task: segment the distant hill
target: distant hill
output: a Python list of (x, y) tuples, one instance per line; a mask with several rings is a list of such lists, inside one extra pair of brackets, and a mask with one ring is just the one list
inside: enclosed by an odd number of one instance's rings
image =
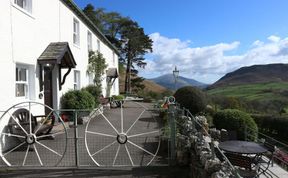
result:
[(143, 90), (147, 91), (151, 91), (157, 93), (162, 93), (167, 90), (166, 88), (160, 85), (157, 85), (159, 84), (152, 82), (154, 81), (146, 80), (146, 78), (143, 82), (144, 86), (145, 84), (145, 89)]
[[(173, 75), (174, 74), (167, 74), (156, 78), (150, 79), (149, 80), (154, 82), (166, 88), (173, 90), (175, 89), (175, 79)], [(202, 83), (192, 79), (187, 78), (180, 76), (179, 76), (177, 80), (177, 86), (176, 84), (177, 89), (186, 86), (193, 86), (201, 88), (203, 88), (207, 87), (207, 84)]]
[(255, 65), (247, 67), (243, 67), (233, 72), (227, 74), (212, 85), (208, 87), (211, 88), (209, 89), (227, 86), (233, 86), (247, 84), (267, 83), (272, 82), (288, 82), (288, 64), (270, 64), (266, 65)]
[[(143, 90), (147, 91), (151, 91), (157, 93), (162, 93), (167, 90), (166, 88), (162, 86), (157, 84), (152, 81), (145, 79), (143, 82), (144, 86), (145, 84), (145, 89)], [(120, 93), (125, 93), (125, 89), (124, 91), (125, 85), (125, 70), (122, 65), (121, 67), (123, 68), (120, 68), (119, 73), (119, 85)]]

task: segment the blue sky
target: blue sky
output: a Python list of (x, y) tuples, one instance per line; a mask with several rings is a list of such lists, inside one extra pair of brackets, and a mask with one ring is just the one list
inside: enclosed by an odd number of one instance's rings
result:
[(79, 7), (83, 8), (89, 3), (93, 4), (95, 8), (102, 7), (109, 11), (114, 11), (118, 12), (124, 16), (128, 16), (137, 22), (154, 41), (153, 48), (153, 53), (146, 56), (148, 64), (145, 70), (140, 70), (140, 75), (148, 78), (152, 78), (167, 73), (171, 73), (175, 65), (180, 69), (180, 75), (198, 80), (201, 82), (210, 83), (214, 82), (227, 73), (244, 66), (248, 66), (256, 64), (281, 63), (288, 63), (288, 0), (177, 0), (106, 0), (74, 0)]

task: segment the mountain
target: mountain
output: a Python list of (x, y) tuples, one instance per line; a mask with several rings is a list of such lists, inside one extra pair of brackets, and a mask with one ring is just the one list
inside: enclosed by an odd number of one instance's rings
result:
[(225, 86), (231, 86), (247, 84), (265, 83), (274, 82), (288, 82), (288, 64), (269, 64), (265, 65), (255, 65), (247, 67), (243, 67), (233, 72), (229, 73), (228, 73), (213, 84), (213, 85), (209, 86), (210, 89)]
[[(175, 79), (173, 75), (174, 74), (168, 74), (157, 77), (158, 78), (148, 79), (166, 88), (173, 90), (175, 89)], [(185, 86), (193, 86), (201, 88), (203, 88), (207, 87), (207, 84), (202, 83), (192, 79), (187, 78), (180, 76), (179, 76), (177, 80), (177, 81), (176, 85), (177, 89)]]

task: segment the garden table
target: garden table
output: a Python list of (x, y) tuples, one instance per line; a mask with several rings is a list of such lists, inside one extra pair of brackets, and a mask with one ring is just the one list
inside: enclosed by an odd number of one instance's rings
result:
[(254, 142), (244, 141), (234, 140), (230, 140), (228, 141), (220, 142), (219, 144), (219, 148), (222, 150), (233, 153), (244, 154), (255, 154), (257, 155), (262, 154), (268, 151), (267, 148), (266, 148), (260, 144)]
[[(232, 156), (233, 161), (228, 158), (229, 160), (235, 163), (235, 158), (236, 160), (236, 165), (242, 164), (244, 163), (245, 165), (245, 161), (244, 158), (248, 159), (249, 157), (251, 160), (251, 165), (252, 164), (256, 165), (257, 169), (260, 168), (260, 162), (262, 159), (262, 155), (267, 152), (269, 150), (260, 144), (253, 142), (245, 141), (233, 140), (229, 140), (231, 141), (227, 141), (221, 142), (219, 144), (219, 148), (224, 151), (228, 153), (227, 154), (231, 156), (231, 154), (235, 156)], [(258, 170), (258, 176), (266, 172), (269, 166), (269, 164), (267, 164), (267, 167), (261, 171)], [(253, 165), (249, 166), (251, 167)]]

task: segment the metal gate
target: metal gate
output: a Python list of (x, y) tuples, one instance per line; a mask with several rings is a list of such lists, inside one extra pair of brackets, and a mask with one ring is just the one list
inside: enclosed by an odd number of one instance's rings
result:
[[(106, 108), (104, 113), (99, 108), (92, 111), (88, 110), (55, 110), (45, 105), (35, 102), (25, 102), (14, 105), (3, 113), (0, 119), (0, 154), (1, 158), (0, 162), (0, 166), (31, 167), (39, 166), (56, 167), (107, 166), (105, 167), (118, 166), (141, 166), (167, 164), (167, 159), (166, 155), (158, 155), (161, 140), (159, 123), (152, 108), (151, 104), (142, 103), (131, 101), (122, 101), (117, 103), (119, 107), (111, 109)], [(46, 109), (50, 111), (48, 115), (43, 115)]]

